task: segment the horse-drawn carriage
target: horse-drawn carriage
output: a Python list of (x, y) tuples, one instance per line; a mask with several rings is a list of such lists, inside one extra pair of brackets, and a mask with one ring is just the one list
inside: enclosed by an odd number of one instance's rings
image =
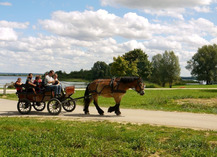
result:
[(19, 99), (17, 106), (18, 111), (22, 114), (28, 114), (31, 110), (32, 105), (37, 111), (42, 111), (45, 107), (47, 101), (47, 109), (49, 113), (53, 115), (58, 115), (61, 111), (61, 107), (68, 112), (72, 112), (76, 106), (76, 100), (80, 99), (84, 99), (84, 108), (83, 110), (85, 114), (89, 114), (89, 106), (92, 100), (99, 114), (103, 116), (104, 112), (99, 106), (98, 103), (98, 96), (113, 97), (116, 103), (114, 106), (109, 107), (108, 112), (115, 112), (116, 116), (121, 114), (120, 109), (120, 103), (122, 98), (125, 94), (128, 89), (133, 89), (141, 95), (144, 95), (144, 83), (140, 77), (121, 77), (123, 78), (105, 79), (98, 79), (88, 84), (83, 97), (76, 98), (74, 99), (70, 97), (74, 92), (75, 89), (74, 86), (66, 87), (64, 91), (62, 89), (62, 93), (60, 97), (54, 97), (53, 91), (46, 91), (46, 89), (36, 94), (32, 92), (28, 92), (24, 91), (17, 94)]
[(58, 115), (61, 112), (62, 106), (64, 110), (68, 112), (72, 112), (75, 108), (76, 107), (76, 103), (74, 99), (70, 97), (73, 93), (74, 95), (75, 88), (74, 86), (70, 86), (65, 88), (63, 92), (63, 89), (62, 92), (61, 96), (57, 97), (54, 97), (54, 92), (51, 90), (46, 90), (46, 88), (35, 94), (34, 92), (29, 92), (26, 90), (25, 89), (25, 85), (23, 85), (24, 89), (22, 92), (17, 92), (17, 95), (19, 99), (17, 104), (17, 108), (20, 113), (23, 114), (28, 114), (31, 110), (32, 106), (37, 111), (43, 111), (45, 108), (47, 102), (47, 109), (50, 114), (54, 115)]

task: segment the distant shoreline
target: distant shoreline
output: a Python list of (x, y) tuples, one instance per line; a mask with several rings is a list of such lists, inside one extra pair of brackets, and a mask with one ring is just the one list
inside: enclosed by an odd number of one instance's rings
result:
[[(1, 73), (0, 71), (0, 76), (28, 76), (29, 73)], [(44, 74), (38, 73), (33, 73), (33, 75), (42, 75)]]

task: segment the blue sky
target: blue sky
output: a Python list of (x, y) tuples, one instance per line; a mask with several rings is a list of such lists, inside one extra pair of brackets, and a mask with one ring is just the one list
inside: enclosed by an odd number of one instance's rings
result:
[(110, 64), (114, 58), (136, 48), (141, 48), (144, 52), (148, 54), (150, 61), (153, 56), (166, 50), (175, 52), (179, 59), (181, 67), (181, 76), (190, 76), (190, 72), (185, 69), (186, 64), (197, 51), (197, 49), (204, 45), (217, 43), (217, 0), (172, 0), (157, 0), (153, 1), (129, 0), (85, 0), (79, 1), (63, 0), (0, 0), (0, 61), (0, 72), (32, 72), (43, 73), (51, 69), (56, 70), (62, 70), (68, 72), (83, 69), (90, 69), (96, 61), (103, 61)]

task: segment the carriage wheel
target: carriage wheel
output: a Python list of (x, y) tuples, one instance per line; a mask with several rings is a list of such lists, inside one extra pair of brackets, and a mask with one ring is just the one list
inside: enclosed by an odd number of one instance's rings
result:
[(67, 112), (71, 112), (75, 109), (76, 105), (75, 99), (74, 101), (71, 97), (67, 98), (66, 100), (62, 102), (62, 106), (65, 111)]
[(46, 103), (44, 102), (35, 102), (33, 105), (34, 109), (37, 111), (43, 111), (45, 109)]
[(19, 100), (17, 104), (17, 108), (19, 112), (19, 113), (24, 114), (28, 114), (31, 110), (31, 102), (27, 99), (21, 99), (23, 100)]
[(61, 103), (58, 99), (54, 98), (52, 99), (48, 102), (47, 109), (50, 114), (54, 115), (58, 115), (61, 111)]

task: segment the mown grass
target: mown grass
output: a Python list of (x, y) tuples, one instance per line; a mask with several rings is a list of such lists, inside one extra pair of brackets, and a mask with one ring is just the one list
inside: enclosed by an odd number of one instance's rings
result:
[[(122, 99), (120, 107), (123, 108), (143, 109), (152, 110), (176, 111), (190, 112), (194, 112), (207, 113), (217, 114), (217, 101), (215, 106), (211, 106), (204, 104), (190, 104), (188, 103), (180, 105), (174, 101), (179, 99), (194, 98), (201, 98), (199, 99), (208, 98), (217, 98), (217, 90), (210, 89), (202, 90), (185, 90), (179, 89), (181, 90), (146, 90), (146, 94), (143, 96), (141, 96), (134, 91), (130, 90), (126, 94)], [(116, 103), (115, 102), (113, 98), (107, 98), (99, 97), (99, 105), (102, 106), (107, 107), (112, 106)], [(75, 98), (83, 95), (85, 91), (77, 91), (75, 95), (73, 95), (73, 98)], [(83, 104), (83, 102), (78, 100), (78, 104)]]
[(175, 85), (173, 86), (171, 87), (173, 88), (217, 88), (217, 85)]
[(15, 94), (5, 94), (7, 95), (0, 94), (0, 98), (5, 99), (14, 100), (18, 100), (17, 95)]
[[(178, 104), (175, 100), (190, 98), (202, 99), (207, 98), (217, 98), (217, 90), (213, 89), (206, 89), (202, 90), (198, 89), (197, 90), (187, 89), (188, 90), (181, 89), (177, 89), (175, 90), (146, 90), (146, 94), (143, 96), (141, 96), (134, 91), (131, 90), (127, 91), (126, 95), (122, 99), (120, 107), (123, 108), (143, 109), (152, 110), (176, 111), (192, 112), (207, 113), (217, 114), (217, 103), (216, 101), (216, 105), (212, 105), (212, 106), (204, 104), (183, 103), (182, 105)], [(99, 97), (99, 106), (102, 106), (107, 107), (115, 105), (115, 102), (113, 98), (109, 98)], [(72, 96), (73, 98), (82, 97), (84, 94), (84, 90), (80, 91), (76, 91), (76, 93)], [(7, 99), (17, 100), (17, 98), (15, 94), (9, 94), (5, 96)], [(78, 103), (76, 104), (83, 105), (83, 99), (76, 102)], [(0, 99), (4, 96), (0, 95)]]
[(143, 156), (148, 156), (152, 155), (167, 156), (215, 156), (217, 153), (217, 132), (213, 131), (197, 131), (189, 129), (184, 129), (161, 127), (146, 125), (123, 124), (106, 122), (91, 122), (69, 121), (63, 121), (58, 119), (52, 120), (43, 119), (17, 118), (10, 118), (0, 118), (0, 156), (59, 156), (57, 157), (66, 156)]

